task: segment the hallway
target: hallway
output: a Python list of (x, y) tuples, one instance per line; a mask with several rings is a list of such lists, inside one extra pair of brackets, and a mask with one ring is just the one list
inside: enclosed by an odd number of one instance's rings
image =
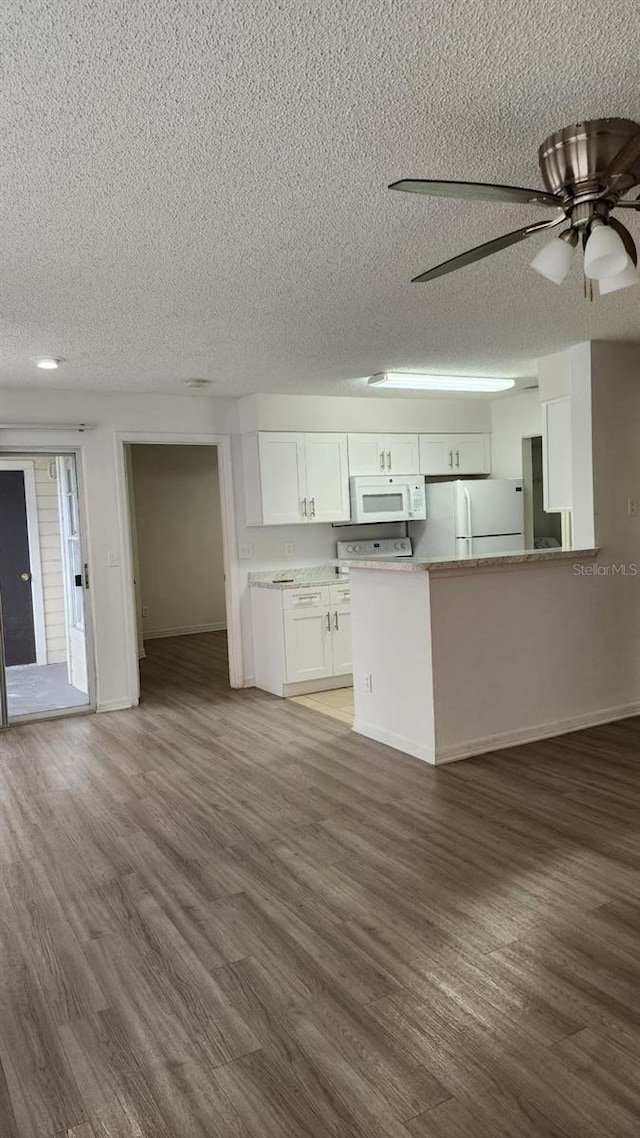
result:
[(633, 1138), (640, 1125), (640, 980), (638, 719), (435, 769), (356, 736), (345, 723), (255, 690), (229, 690), (224, 632), (149, 642), (140, 709), (15, 727), (0, 736), (0, 1131), (5, 1138), (414, 1138)]

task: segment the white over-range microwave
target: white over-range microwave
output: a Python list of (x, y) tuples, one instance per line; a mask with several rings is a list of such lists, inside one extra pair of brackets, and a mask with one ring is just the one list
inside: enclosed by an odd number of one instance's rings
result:
[(358, 476), (350, 478), (351, 516), (351, 523), (377, 523), (389, 521), (408, 521), (426, 518), (426, 497), (424, 476), (381, 475), (372, 476)]

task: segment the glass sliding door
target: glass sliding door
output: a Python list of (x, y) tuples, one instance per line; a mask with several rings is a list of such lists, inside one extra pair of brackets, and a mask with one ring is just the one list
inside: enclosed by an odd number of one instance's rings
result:
[(85, 619), (85, 596), (86, 578), (75, 454), (10, 455), (0, 454), (0, 599), (3, 613), (0, 652), (0, 710), (3, 724), (90, 708)]

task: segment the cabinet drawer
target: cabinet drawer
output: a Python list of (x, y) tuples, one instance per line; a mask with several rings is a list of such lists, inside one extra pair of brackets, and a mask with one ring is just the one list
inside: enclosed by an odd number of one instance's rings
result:
[(350, 585), (347, 583), (343, 584), (335, 584), (330, 586), (330, 600), (332, 605), (348, 605), (350, 602)]
[(330, 604), (330, 586), (322, 586), (318, 587), (310, 586), (311, 587), (288, 590), (283, 590), (283, 606), (284, 610), (326, 607)]

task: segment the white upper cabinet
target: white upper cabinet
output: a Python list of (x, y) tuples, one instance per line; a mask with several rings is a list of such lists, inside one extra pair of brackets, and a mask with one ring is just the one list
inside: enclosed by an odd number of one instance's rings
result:
[(365, 476), (378, 474), (382, 472), (403, 475), (418, 474), (419, 454), (418, 434), (349, 434), (348, 439), (349, 463), (349, 475)]
[(346, 436), (341, 434), (319, 433), (304, 435), (304, 446), (306, 473), (307, 511), (309, 521), (326, 523), (349, 520), (350, 514), (347, 450)]
[(262, 524), (280, 525), (295, 524), (301, 520), (302, 506), (305, 495), (305, 461), (303, 436), (289, 433), (275, 433), (258, 435), (259, 464), (262, 504)]
[(350, 513), (346, 434), (308, 434), (292, 432), (261, 432), (256, 435), (242, 436), (246, 518), (248, 525), (282, 525), (348, 521)]
[(543, 505), (546, 512), (560, 512), (573, 509), (572, 466), (571, 402), (569, 396), (543, 403)]
[(483, 434), (422, 434), (420, 438), (420, 460), (419, 473), (428, 476), (446, 475), (457, 477), (465, 475), (490, 473), (490, 436)]

